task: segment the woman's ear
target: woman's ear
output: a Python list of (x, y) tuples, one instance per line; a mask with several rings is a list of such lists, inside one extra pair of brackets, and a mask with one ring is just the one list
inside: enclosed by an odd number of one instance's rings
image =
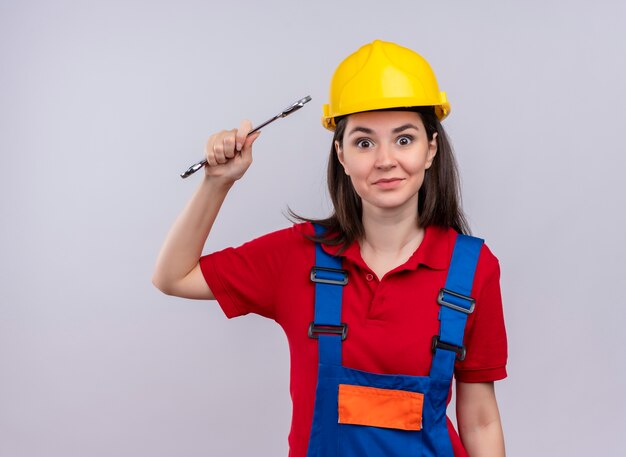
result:
[(334, 145), (338, 160), (342, 166), (344, 170), (345, 174), (349, 176), (349, 174), (346, 169), (345, 166), (344, 160), (343, 151), (342, 147), (339, 141), (335, 140)]
[(425, 168), (428, 169), (430, 168), (436, 155), (438, 150), (437, 142), (437, 138), (438, 132), (434, 132), (431, 140), (429, 140), (428, 145), (427, 159), (426, 161)]

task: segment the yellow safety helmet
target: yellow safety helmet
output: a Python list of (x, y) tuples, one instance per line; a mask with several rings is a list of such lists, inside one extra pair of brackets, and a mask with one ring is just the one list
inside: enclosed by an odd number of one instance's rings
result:
[(329, 130), (335, 130), (335, 118), (341, 116), (358, 112), (402, 107), (433, 106), (439, 120), (443, 120), (450, 112), (450, 105), (447, 100), (445, 92), (440, 92), (434, 73), (426, 60), (414, 51), (390, 42), (376, 40), (372, 43), (365, 45), (345, 59), (337, 68), (331, 80), (329, 102), (323, 106), (322, 124)]

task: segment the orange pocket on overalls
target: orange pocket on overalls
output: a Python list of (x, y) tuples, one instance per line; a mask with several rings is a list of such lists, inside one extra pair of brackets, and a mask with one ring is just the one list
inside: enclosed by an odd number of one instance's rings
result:
[(339, 384), (338, 405), (339, 424), (348, 424), (417, 431), (422, 429), (422, 412), (424, 397), (422, 393), (344, 384)]

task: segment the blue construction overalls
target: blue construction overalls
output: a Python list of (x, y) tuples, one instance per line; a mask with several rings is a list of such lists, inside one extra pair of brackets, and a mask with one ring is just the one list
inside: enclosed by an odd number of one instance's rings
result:
[[(447, 400), (454, 370), (455, 358), (465, 358), (463, 339), (467, 316), (474, 311), (474, 300), (470, 297), (475, 270), (483, 240), (459, 234), (456, 242), (445, 284), (438, 296), (440, 328), (439, 334), (433, 337), (434, 356), (429, 376), (383, 375), (342, 367), (342, 340), (349, 338), (348, 323), (341, 323), (342, 288), (348, 283), (347, 272), (341, 268), (341, 258), (329, 255), (317, 243), (316, 250), (316, 263), (311, 272), (311, 279), (315, 284), (315, 317), (309, 328), (309, 336), (318, 339), (319, 355), (318, 378), (313, 421), (307, 457), (411, 457), (454, 456), (446, 422)], [(317, 235), (324, 232), (316, 226)]]

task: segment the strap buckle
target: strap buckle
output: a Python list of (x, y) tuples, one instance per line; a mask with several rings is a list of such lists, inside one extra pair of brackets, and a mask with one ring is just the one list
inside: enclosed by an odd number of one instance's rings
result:
[[(315, 283), (327, 284), (345, 286), (348, 282), (348, 274), (346, 270), (340, 269), (331, 268), (315, 266), (311, 268), (310, 280)], [(338, 275), (342, 275), (339, 279)]]
[[(475, 299), (469, 296), (467, 296), (442, 288), (439, 293), (437, 300), (438, 304), (466, 314), (472, 314), (474, 310), (475, 306)], [(449, 302), (444, 299), (445, 293), (453, 297), (469, 302), (469, 308), (456, 304)]]
[(318, 339), (320, 334), (333, 335), (340, 335), (343, 342), (347, 336), (348, 326), (346, 323), (342, 323), (339, 325), (333, 325), (319, 324), (317, 325), (312, 321), (309, 326), (308, 333), (309, 338)]
[(466, 356), (466, 350), (465, 346), (458, 346), (446, 343), (441, 341), (439, 335), (434, 335), (432, 341), (432, 352), (434, 353), (437, 349), (441, 349), (451, 351), (456, 353), (456, 359), (460, 361), (464, 360)]

